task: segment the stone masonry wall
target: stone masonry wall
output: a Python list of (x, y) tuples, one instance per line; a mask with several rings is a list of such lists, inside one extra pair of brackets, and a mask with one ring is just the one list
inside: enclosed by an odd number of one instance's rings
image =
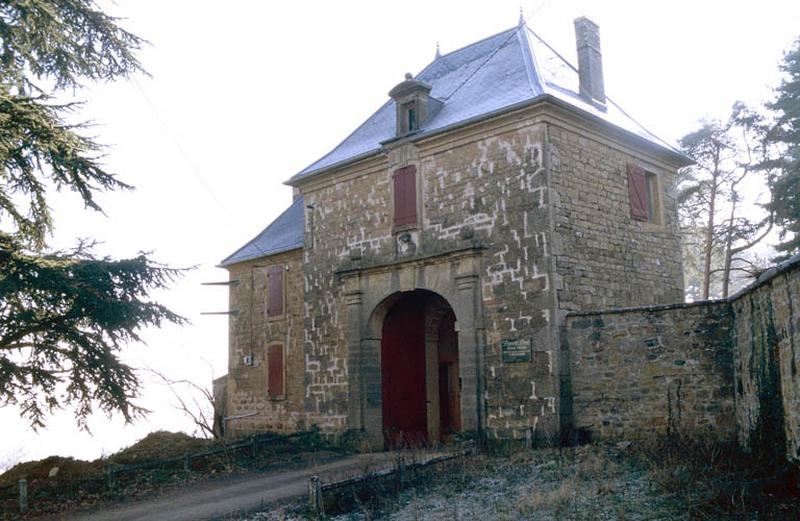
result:
[(629, 437), (673, 427), (688, 429), (713, 427), (715, 432), (730, 436), (735, 431), (739, 444), (746, 449), (773, 452), (773, 456), (800, 461), (800, 292), (800, 259), (800, 255), (764, 273), (753, 285), (724, 301), (568, 314), (562, 334), (562, 348), (570, 364), (571, 391), (565, 388), (572, 427), (588, 429), (595, 437)]
[[(229, 371), (227, 381), (227, 410), (226, 434), (234, 437), (262, 431), (294, 431), (305, 427), (305, 416), (303, 411), (304, 385), (304, 356), (302, 348), (303, 331), (302, 272), (302, 250), (295, 250), (229, 266), (229, 307), (236, 312), (229, 317)], [(284, 344), (284, 372), (285, 398), (271, 399), (267, 394), (267, 345)], [(284, 317), (276, 318), (266, 316), (267, 275), (270, 266), (284, 266)], [(252, 365), (245, 365), (244, 356), (252, 356)]]
[[(553, 251), (558, 277), (555, 281), (560, 309), (574, 311), (683, 302), (683, 275), (674, 190), (674, 173), (644, 161), (638, 157), (559, 125), (553, 124), (548, 127), (555, 227)], [(631, 219), (627, 178), (627, 165), (632, 162), (657, 175), (660, 197), (658, 224)]]
[(795, 461), (800, 461), (800, 377), (797, 372), (800, 361), (800, 256), (796, 256), (791, 262), (762, 276), (759, 282), (731, 299), (735, 326), (733, 338), (736, 379), (736, 416), (739, 443), (746, 448), (775, 448)]
[[(546, 140), (545, 124), (528, 124), (424, 157), (421, 161), (425, 175), (423, 245), (457, 246), (460, 237), (469, 237), (473, 232), (478, 243), (489, 247), (483, 256), (483, 272), (480, 279), (485, 330), (484, 374), (486, 393), (486, 425), (488, 437), (521, 439), (528, 431), (538, 438), (546, 439), (556, 435), (558, 427), (557, 396), (557, 352), (553, 345), (551, 330), (553, 299), (550, 278), (548, 179), (543, 156)], [(503, 362), (502, 341), (527, 340), (532, 342), (531, 361)]]
[(679, 305), (590, 313), (578, 313), (567, 316), (562, 340), (569, 352), (572, 399), (571, 407), (572, 425), (578, 429), (585, 429), (592, 438), (626, 438), (677, 429), (685, 430), (710, 429), (723, 436), (733, 438), (733, 413), (734, 407), (732, 354), (729, 341), (731, 322), (726, 303)]
[[(420, 226), (411, 230), (415, 238), (415, 251), (403, 257), (407, 260), (462, 249), (473, 244), (487, 247), (481, 279), (483, 320), (486, 340), (485, 370), (487, 426), (492, 436), (522, 437), (528, 429), (551, 429), (557, 426), (555, 354), (548, 336), (551, 308), (549, 274), (547, 181), (542, 159), (545, 135), (544, 124), (519, 123), (494, 132), (477, 133), (445, 146), (400, 144), (388, 152), (385, 163), (355, 176), (318, 187), (301, 187), (307, 204), (313, 205), (312, 215), (307, 218), (306, 243), (313, 246), (305, 252), (306, 406), (311, 421), (336, 429), (346, 428), (347, 396), (346, 308), (335, 271), (353, 265), (378, 265), (398, 260), (397, 230), (393, 228), (391, 176), (393, 169), (413, 163), (418, 169)], [(500, 355), (501, 339), (533, 338), (534, 351), (531, 361), (504, 365)]]

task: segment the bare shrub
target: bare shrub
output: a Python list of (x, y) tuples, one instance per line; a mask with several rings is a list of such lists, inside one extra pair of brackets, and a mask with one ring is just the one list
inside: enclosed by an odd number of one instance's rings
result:
[(712, 432), (689, 434), (675, 431), (669, 435), (657, 436), (637, 444), (632, 454), (648, 468), (650, 476), (668, 491), (685, 494), (687, 501), (686, 507), (690, 516), (696, 519), (789, 519), (800, 510), (800, 489), (798, 485), (798, 467), (788, 462), (775, 462), (773, 458), (765, 457), (757, 453), (749, 454), (740, 450), (733, 441), (721, 439)]

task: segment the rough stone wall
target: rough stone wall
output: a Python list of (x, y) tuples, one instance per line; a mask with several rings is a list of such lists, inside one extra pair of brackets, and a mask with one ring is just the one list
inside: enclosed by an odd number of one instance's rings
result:
[(730, 343), (731, 321), (726, 302), (712, 304), (680, 305), (591, 313), (578, 313), (567, 316), (564, 332), (565, 348), (569, 349), (572, 396), (572, 425), (578, 429), (585, 429), (592, 438), (631, 438), (655, 432), (705, 430), (711, 429), (721, 436), (733, 438), (734, 427), (733, 364)]
[[(227, 418), (234, 418), (226, 421), (226, 434), (234, 437), (262, 431), (293, 431), (304, 427), (303, 398), (305, 394), (303, 375), (305, 366), (302, 345), (303, 334), (302, 267), (302, 254), (300, 249), (229, 266), (229, 306), (235, 313), (231, 314), (229, 324), (229, 371), (227, 381)], [(267, 345), (284, 344), (284, 373), (285, 397), (279, 400), (267, 396)], [(284, 266), (284, 314), (282, 318), (266, 317), (267, 273), (270, 266)], [(252, 365), (245, 365), (244, 356), (252, 356)]]
[[(305, 280), (306, 367), (307, 403), (310, 421), (335, 428), (345, 428), (347, 386), (344, 300), (334, 271), (354, 264), (377, 265), (396, 261), (398, 256), (392, 211), (391, 174), (395, 168), (414, 163), (418, 168), (420, 227), (412, 230), (416, 239), (415, 250), (407, 260), (450, 251), (478, 244), (487, 247), (481, 279), (483, 325), (486, 339), (485, 368), (487, 426), (492, 436), (523, 437), (526, 431), (557, 428), (556, 356), (548, 332), (552, 304), (549, 275), (547, 175), (542, 162), (545, 134), (544, 124), (520, 124), (495, 132), (479, 133), (444, 147), (402, 144), (390, 151), (384, 164), (355, 178), (346, 178), (319, 188), (303, 187), (305, 201), (313, 206), (312, 216), (307, 217), (306, 243), (313, 246), (306, 251)], [(532, 338), (534, 348), (531, 362), (502, 363), (500, 351), (501, 339)]]
[(386, 175), (371, 174), (344, 180), (315, 189), (301, 188), (307, 206), (303, 271), (303, 348), (305, 355), (303, 372), (305, 389), (304, 404), (310, 424), (318, 425), (325, 430), (342, 431), (347, 428), (348, 396), (348, 376), (346, 327), (347, 323), (346, 304), (336, 271), (350, 260), (350, 254), (368, 257), (385, 255), (388, 245), (391, 225), (389, 179)]
[(731, 305), (735, 319), (734, 347), (736, 378), (736, 415), (739, 442), (743, 447), (752, 448), (759, 446), (766, 448), (774, 447), (795, 461), (800, 461), (800, 377), (797, 372), (800, 361), (800, 255), (793, 263), (774, 275), (767, 275), (762, 282), (734, 297)]
[[(490, 437), (523, 438), (529, 430), (539, 439), (557, 435), (557, 353), (553, 345), (550, 329), (553, 302), (550, 283), (548, 181), (543, 156), (546, 140), (545, 124), (529, 124), (425, 157), (422, 161), (425, 182), (423, 196), (425, 205), (423, 243), (453, 248), (459, 237), (474, 235), (477, 241), (488, 247), (483, 256), (483, 271), (480, 281), (485, 324), (485, 351), (486, 427)], [(503, 362), (501, 349), (503, 340), (528, 340), (532, 341), (531, 361)]]
[[(580, 311), (683, 302), (683, 275), (674, 190), (674, 173), (651, 164), (611, 146), (559, 125), (551, 124), (549, 128), (550, 158), (555, 226), (553, 251), (558, 275), (555, 281), (560, 309)], [(627, 165), (630, 161), (640, 165), (657, 176), (660, 193), (659, 223), (642, 222), (631, 219), (627, 178)]]

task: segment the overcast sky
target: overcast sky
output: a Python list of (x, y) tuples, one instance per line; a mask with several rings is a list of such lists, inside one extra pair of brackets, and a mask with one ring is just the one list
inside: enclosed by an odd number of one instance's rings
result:
[[(88, 87), (75, 95), (88, 101), (82, 116), (95, 121), (94, 135), (109, 146), (106, 165), (123, 180), (136, 186), (137, 191), (101, 196), (106, 216), (85, 212), (75, 195), (58, 193), (52, 201), (56, 211), (55, 245), (68, 246), (78, 237), (93, 237), (103, 241), (98, 251), (119, 257), (152, 250), (154, 258), (176, 267), (198, 267), (157, 298), (192, 321), (192, 326), (145, 332), (148, 346), (130, 346), (124, 358), (138, 367), (152, 367), (174, 378), (190, 378), (204, 386), (227, 370), (227, 317), (200, 315), (201, 311), (227, 310), (227, 288), (200, 285), (228, 278), (215, 264), (258, 233), (291, 202), (291, 190), (281, 183), (334, 147), (387, 99), (387, 93), (408, 72), (417, 73), (433, 59), (438, 41), (443, 54), (516, 25), (521, 5), (531, 28), (575, 64), (574, 18), (585, 14), (600, 25), (606, 93), (653, 133), (673, 141), (694, 128), (701, 117), (725, 117), (736, 99), (755, 104), (771, 97), (783, 53), (800, 34), (800, 1), (730, 2), (673, 0), (669, 2), (575, 0), (405, 1), (280, 2), (180, 0), (120, 0), (103, 4), (110, 13), (124, 17), (123, 26), (152, 42), (139, 56), (152, 77), (138, 76), (129, 81)], [(89, 423), (94, 436), (77, 431), (71, 413), (55, 415), (47, 430), (34, 435), (12, 407), (0, 410), (4, 434), (0, 441), (0, 459), (36, 459), (52, 454), (91, 458), (110, 453), (157, 429), (192, 430), (191, 424), (176, 411), (170, 394), (145, 374), (141, 404), (153, 411), (148, 419), (126, 427), (120, 419), (98, 415)]]

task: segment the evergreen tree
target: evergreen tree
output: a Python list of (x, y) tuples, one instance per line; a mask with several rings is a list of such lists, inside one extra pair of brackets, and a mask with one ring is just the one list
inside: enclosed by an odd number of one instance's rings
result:
[(54, 226), (47, 201), (54, 191), (75, 191), (87, 209), (101, 211), (94, 194), (101, 191), (131, 188), (103, 168), (98, 156), (101, 145), (82, 134), (82, 126), (67, 123), (64, 116), (80, 106), (75, 102), (56, 102), (56, 97), (79, 89), (84, 81), (115, 80), (143, 70), (134, 54), (145, 42), (118, 26), (117, 20), (103, 13), (92, 0), (4, 0), (0, 5), (0, 405), (16, 404), (34, 427), (43, 426), (46, 413), (64, 407), (74, 407), (78, 423), (83, 426), (95, 406), (108, 413), (118, 411), (129, 421), (142, 411), (134, 404), (139, 384), (134, 370), (119, 359), (119, 351), (127, 341), (138, 341), (141, 328), (166, 322), (181, 323), (185, 320), (147, 297), (151, 290), (165, 287), (180, 272), (155, 263), (142, 254), (132, 259), (116, 260), (95, 255), (91, 243), (82, 243), (70, 251), (52, 252), (46, 244)]
[(776, 222), (782, 228), (780, 244), (775, 249), (782, 254), (777, 260), (784, 260), (790, 256), (800, 252), (800, 38), (786, 55), (780, 69), (788, 75), (777, 89), (777, 99), (767, 106), (777, 113), (776, 124), (768, 136), (768, 141), (780, 150), (780, 157), (767, 162), (765, 166), (773, 173), (769, 177), (772, 198), (767, 207), (774, 213)]

